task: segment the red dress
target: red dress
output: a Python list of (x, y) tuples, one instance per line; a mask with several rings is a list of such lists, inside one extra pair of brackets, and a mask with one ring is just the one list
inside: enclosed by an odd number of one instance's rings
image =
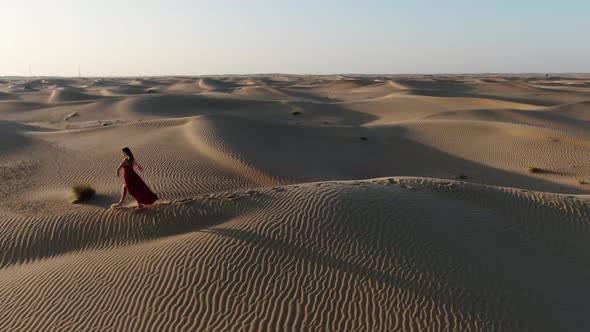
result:
[(123, 165), (123, 174), (125, 185), (129, 194), (135, 198), (138, 202), (138, 203), (146, 205), (152, 204), (158, 199), (157, 195), (150, 190), (150, 189), (136, 172), (133, 168), (133, 162), (130, 162)]

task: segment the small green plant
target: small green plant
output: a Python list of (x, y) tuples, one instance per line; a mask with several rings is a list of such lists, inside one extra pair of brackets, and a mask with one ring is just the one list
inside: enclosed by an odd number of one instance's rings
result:
[(72, 187), (72, 194), (73, 198), (72, 203), (75, 204), (82, 202), (90, 198), (95, 195), (96, 191), (95, 190), (91, 185), (87, 184), (77, 184)]

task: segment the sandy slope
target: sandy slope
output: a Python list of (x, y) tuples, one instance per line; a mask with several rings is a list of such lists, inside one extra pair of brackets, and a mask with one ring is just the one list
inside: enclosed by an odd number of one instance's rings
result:
[[(588, 330), (589, 227), (590, 159), (590, 76), (358, 76), (301, 77), (286, 76), (115, 78), (109, 79), (59, 78), (0, 80), (0, 297), (0, 331), (156, 330), (315, 330), (319, 331), (472, 330)], [(143, 177), (162, 199), (160, 206), (144, 211), (107, 209), (117, 198), (123, 181), (114, 175), (122, 146), (130, 146), (146, 169)], [(85, 204), (71, 205), (67, 197), (71, 184), (92, 183), (98, 195)]]
[(324, 330), (479, 330), (569, 329), (588, 325), (585, 310), (589, 304), (588, 239), (590, 206), (585, 201), (547, 194), (417, 178), (383, 179), (368, 181), (311, 184), (224, 193), (169, 205), (140, 213), (105, 210), (74, 212), (60, 216), (6, 219), (2, 240), (1, 302), (2, 329), (36, 329), (85, 330), (91, 329), (146, 330), (254, 329), (259, 330), (309, 329)]

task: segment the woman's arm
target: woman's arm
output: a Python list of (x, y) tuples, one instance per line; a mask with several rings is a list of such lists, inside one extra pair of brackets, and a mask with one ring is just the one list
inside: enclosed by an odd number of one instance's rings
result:
[(134, 161), (134, 165), (137, 166), (138, 170), (142, 172), (143, 170), (142, 166), (136, 161)]
[(116, 175), (119, 176), (120, 176), (120, 171), (123, 166), (125, 162), (124, 160), (118, 167), (116, 171)]

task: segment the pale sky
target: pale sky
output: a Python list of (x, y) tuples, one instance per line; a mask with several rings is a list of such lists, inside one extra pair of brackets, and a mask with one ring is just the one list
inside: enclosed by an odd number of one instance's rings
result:
[(29, 75), (29, 65), (33, 75), (77, 76), (79, 65), (84, 76), (206, 75), (213, 74), (280, 73), (309, 74), (358, 73), (429, 73), (590, 72), (590, 0), (364, 0), (168, 0), (164, 1), (140, 0), (0, 0), (0, 75)]

